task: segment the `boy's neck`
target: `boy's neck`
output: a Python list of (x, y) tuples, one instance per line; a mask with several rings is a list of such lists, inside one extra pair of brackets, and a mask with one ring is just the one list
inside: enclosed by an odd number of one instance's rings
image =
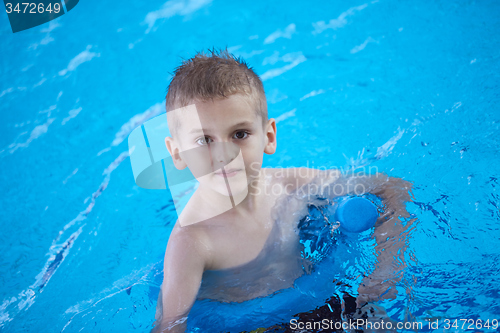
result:
[(221, 194), (211, 189), (200, 186), (198, 188), (193, 196), (196, 196), (197, 200), (200, 204), (199, 209), (205, 211), (208, 215), (215, 216), (227, 212), (231, 214), (241, 215), (245, 215), (253, 211), (256, 207), (258, 201), (265, 191), (265, 178), (262, 171), (258, 175), (254, 180), (253, 178), (247, 188), (249, 191), (242, 191), (229, 196)]

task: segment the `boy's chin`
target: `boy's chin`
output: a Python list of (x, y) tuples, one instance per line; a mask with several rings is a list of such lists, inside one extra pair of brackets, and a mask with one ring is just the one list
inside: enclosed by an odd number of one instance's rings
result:
[(229, 184), (229, 189), (224, 180), (215, 182), (200, 183), (200, 187), (202, 187), (204, 191), (210, 190), (206, 192), (214, 192), (228, 198), (232, 196), (233, 197), (242, 197), (242, 201), (248, 194), (248, 185), (244, 179), (238, 182), (230, 181)]
[(221, 187), (213, 188), (214, 191), (224, 196), (229, 198), (230, 196), (234, 197), (238, 197), (242, 196), (245, 197), (248, 193), (248, 185), (244, 184), (243, 184), (239, 186), (230, 186), (230, 192), (229, 192), (227, 187)]

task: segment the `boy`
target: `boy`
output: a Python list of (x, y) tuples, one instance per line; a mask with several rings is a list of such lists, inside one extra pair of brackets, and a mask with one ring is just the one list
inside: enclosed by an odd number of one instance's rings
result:
[[(210, 298), (225, 301), (241, 301), (269, 294), (277, 290), (293, 286), (293, 281), (302, 274), (297, 226), (298, 218), (307, 212), (306, 204), (299, 200), (286, 200), (289, 195), (305, 185), (315, 183), (319, 194), (340, 178), (339, 171), (322, 172), (311, 169), (262, 169), (263, 154), (274, 154), (277, 146), (277, 132), (275, 119), (268, 119), (266, 98), (261, 80), (246, 64), (223, 51), (218, 54), (212, 51), (211, 55), (198, 54), (176, 69), (166, 97), (167, 119), (172, 137), (166, 137), (165, 143), (177, 169), (188, 168), (199, 182), (199, 186), (181, 213), (168, 241), (164, 263), (164, 279), (158, 301), (155, 332), (184, 332), (187, 315), (196, 298)], [(356, 179), (355, 183), (374, 188), (372, 192), (383, 196), (388, 178), (375, 180), (373, 176), (368, 183)], [(353, 190), (343, 187), (344, 194)], [(370, 292), (379, 292), (380, 287)]]

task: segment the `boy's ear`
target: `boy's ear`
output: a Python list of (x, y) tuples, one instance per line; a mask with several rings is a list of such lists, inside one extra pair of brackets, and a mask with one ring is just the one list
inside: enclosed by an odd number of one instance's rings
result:
[(186, 169), (187, 165), (182, 159), (179, 153), (180, 151), (179, 147), (175, 141), (172, 137), (166, 137), (165, 140), (165, 145), (171, 156), (175, 167), (179, 170)]
[(270, 118), (272, 119), (269, 119), (267, 124), (265, 128), (266, 142), (265, 148), (264, 151), (266, 154), (273, 154), (275, 153), (277, 144), (276, 139), (276, 122), (274, 118)]

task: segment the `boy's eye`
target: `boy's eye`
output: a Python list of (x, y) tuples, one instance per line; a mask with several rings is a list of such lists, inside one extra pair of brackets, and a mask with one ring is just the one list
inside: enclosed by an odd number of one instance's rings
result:
[(214, 141), (213, 140), (207, 136), (203, 137), (202, 137), (196, 140), (196, 143), (200, 145), (205, 145), (210, 143)]
[(248, 132), (244, 131), (239, 131), (234, 134), (234, 138), (239, 139), (244, 139), (248, 136)]

